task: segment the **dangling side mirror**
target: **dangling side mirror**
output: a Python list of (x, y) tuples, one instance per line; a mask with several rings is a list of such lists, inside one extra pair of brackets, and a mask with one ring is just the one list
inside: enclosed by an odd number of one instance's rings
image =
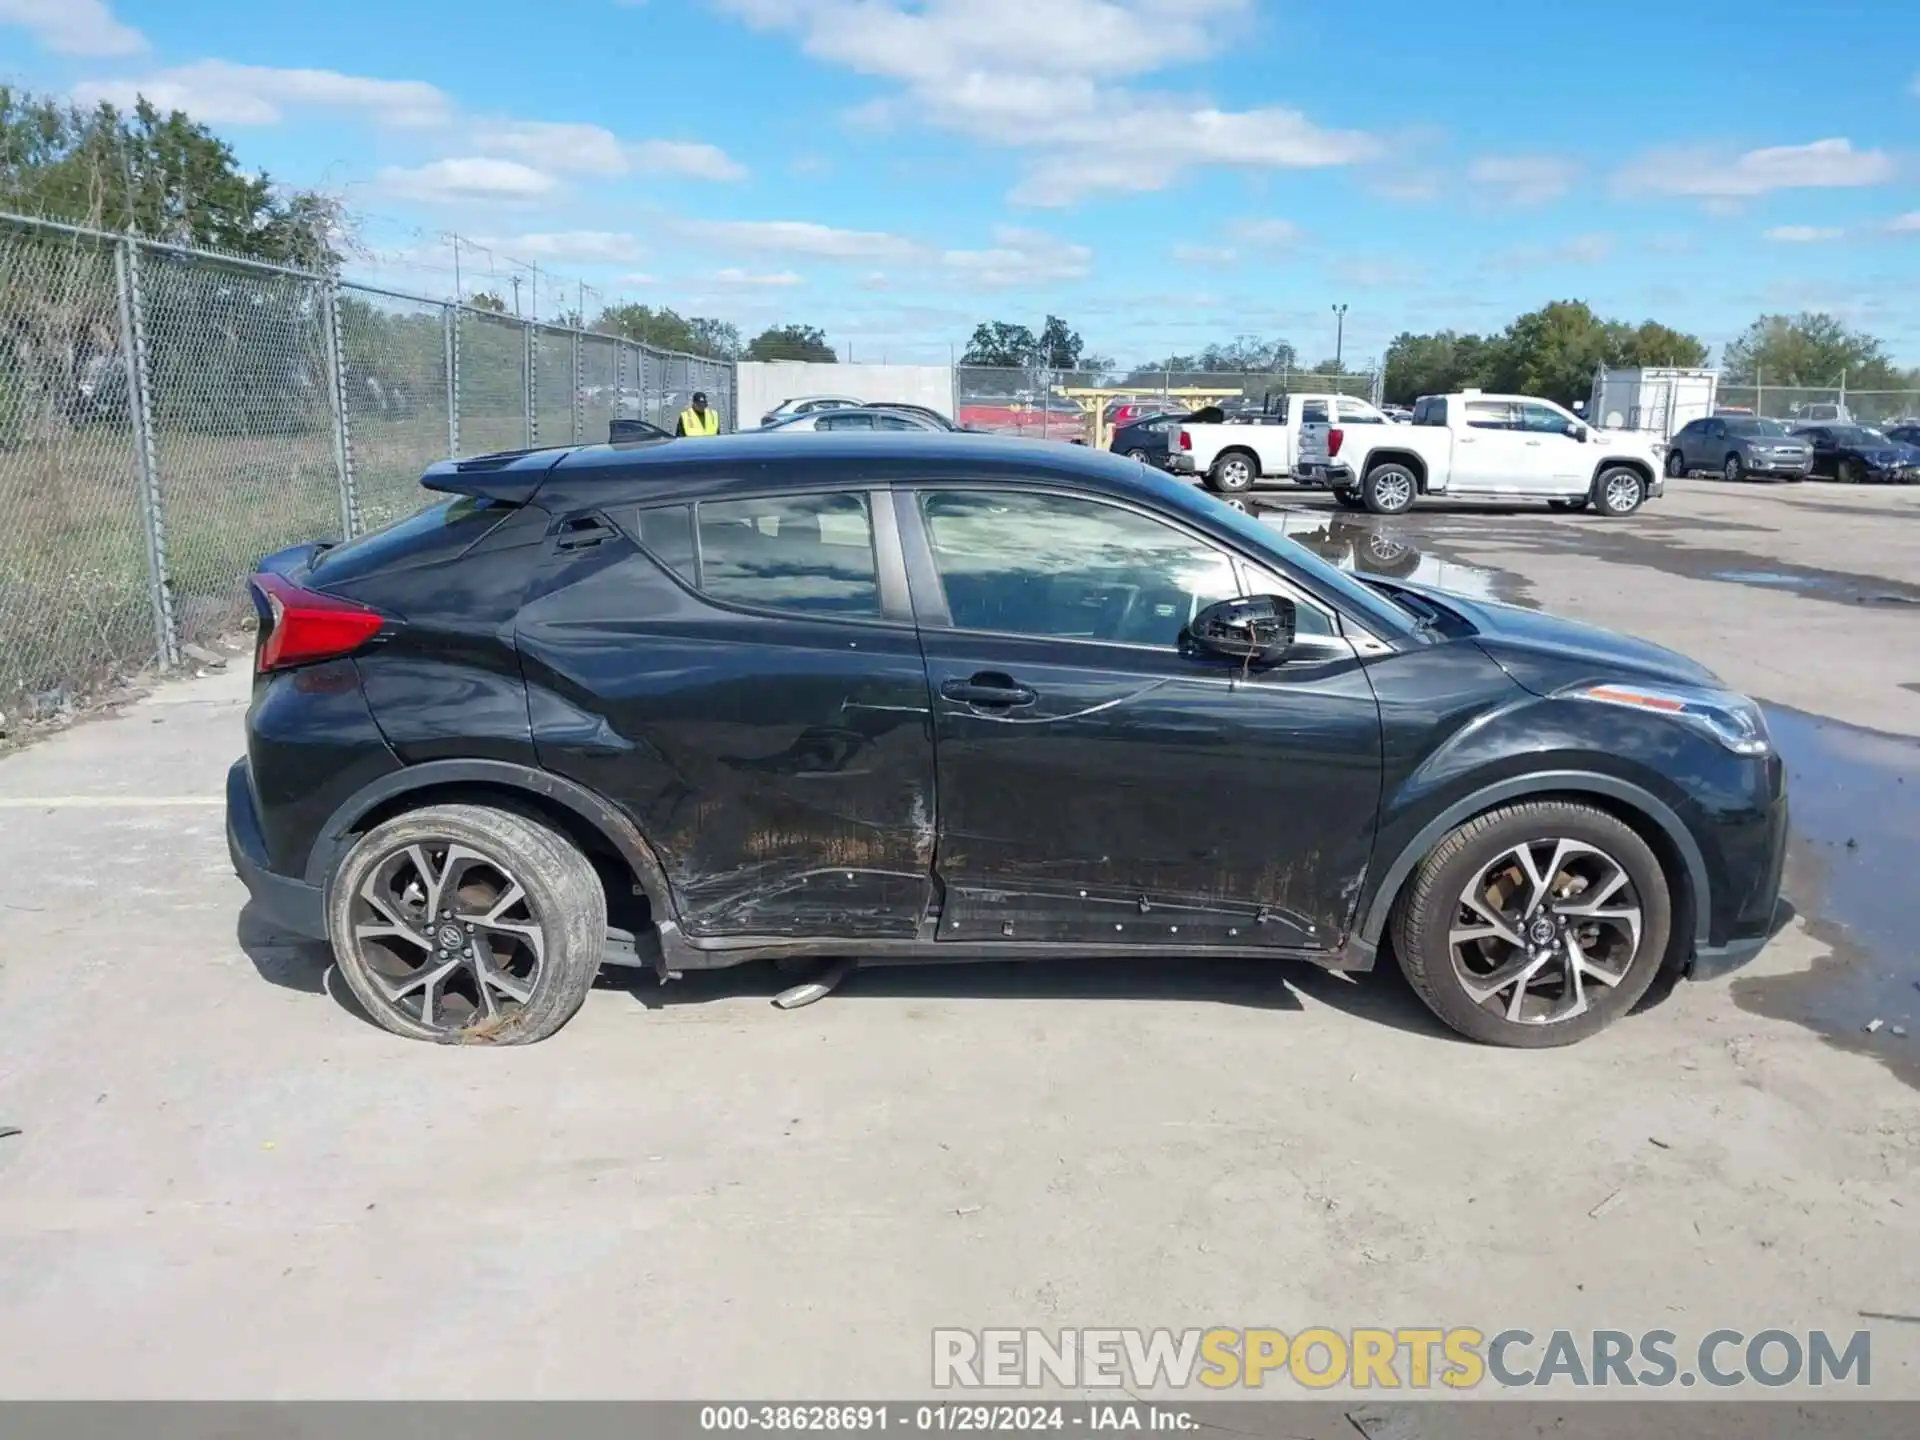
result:
[(1251, 664), (1268, 665), (1282, 661), (1295, 640), (1296, 612), (1293, 600), (1273, 594), (1221, 600), (1202, 609), (1194, 618), (1183, 638), (1194, 651)]

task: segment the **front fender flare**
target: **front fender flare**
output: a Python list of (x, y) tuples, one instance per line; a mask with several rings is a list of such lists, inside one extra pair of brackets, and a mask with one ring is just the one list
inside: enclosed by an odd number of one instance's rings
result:
[(1550, 771), (1517, 776), (1489, 785), (1451, 804), (1430, 820), (1402, 849), (1385, 870), (1368, 906), (1358, 937), (1370, 952), (1380, 943), (1397, 896), (1411, 872), (1445, 836), (1465, 821), (1495, 806), (1539, 795), (1581, 793), (1603, 796), (1629, 806), (1661, 829), (1686, 868), (1694, 907), (1696, 948), (1710, 945), (1710, 885), (1706, 864), (1698, 845), (1678, 815), (1663, 801), (1637, 784), (1608, 775), (1584, 771)]

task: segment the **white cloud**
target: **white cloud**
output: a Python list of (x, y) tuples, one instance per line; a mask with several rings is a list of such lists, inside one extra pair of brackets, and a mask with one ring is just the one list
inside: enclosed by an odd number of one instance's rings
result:
[(994, 228), (995, 247), (981, 250), (948, 249), (941, 258), (945, 266), (964, 282), (984, 288), (1001, 289), (1082, 279), (1090, 272), (1092, 251), (1086, 246), (1057, 239), (1042, 232), (1002, 225)]
[(1886, 229), (1892, 232), (1899, 233), (1920, 233), (1920, 211), (1913, 211), (1899, 216), (1888, 222)]
[(631, 233), (581, 230), (565, 232), (531, 233), (505, 237), (476, 236), (475, 244), (523, 258), (575, 263), (633, 263), (644, 257), (644, 248)]
[(1545, 204), (1566, 194), (1581, 171), (1580, 163), (1567, 158), (1541, 154), (1517, 154), (1502, 156), (1483, 156), (1469, 164), (1467, 175), (1469, 183), (1489, 193), (1499, 202), (1516, 207)]
[(897, 84), (901, 92), (859, 105), (849, 121), (877, 127), (911, 119), (986, 142), (1029, 151), (1035, 157), (1011, 197), (1035, 205), (1065, 205), (1090, 194), (1158, 191), (1191, 167), (1300, 168), (1344, 164), (1378, 154), (1378, 141), (1360, 132), (1323, 130), (1295, 110), (1278, 106), (1231, 112), (1185, 96), (1126, 90), (1112, 82), (1206, 58), (1225, 48), (1252, 13), (1251, 0), (1053, 0), (1039, 8), (1029, 0), (929, 0), (909, 8), (905, 0), (720, 0), (724, 7), (759, 28), (795, 32), (808, 55)]
[(1238, 259), (1238, 252), (1234, 247), (1184, 243), (1178, 243), (1169, 247), (1168, 254), (1175, 263), (1197, 265), (1229, 265)]
[(390, 126), (429, 126), (447, 123), (452, 118), (452, 102), (436, 87), (423, 81), (397, 81), (351, 76), (328, 70), (279, 68), (233, 64), (222, 60), (205, 60), (135, 79), (82, 82), (74, 87), (73, 98), (82, 105), (105, 101), (127, 109), (142, 94), (161, 110), (178, 109), (210, 124), (266, 125), (279, 122), (291, 107), (365, 112)]
[(738, 287), (783, 287), (802, 284), (802, 277), (792, 271), (784, 271), (768, 273), (753, 273), (737, 268), (729, 267), (718, 271), (715, 277), (721, 284)]
[(733, 221), (689, 220), (680, 222), (676, 228), (687, 237), (736, 253), (795, 255), (837, 260), (882, 260), (912, 258), (921, 248), (911, 241), (885, 232), (848, 230), (805, 221)]
[(639, 287), (649, 286), (659, 283), (657, 277), (643, 272), (630, 272), (616, 277), (615, 283), (622, 286)]
[(41, 46), (56, 53), (89, 56), (115, 56), (139, 53), (148, 45), (142, 33), (120, 22), (104, 0), (0, 0), (0, 26), (11, 25), (29, 30)]
[(659, 140), (639, 141), (628, 148), (634, 168), (642, 173), (671, 174), (693, 179), (732, 180), (744, 178), (748, 172), (745, 166), (734, 160), (718, 147), (706, 143)]
[(483, 121), (474, 127), (470, 141), (476, 148), (543, 167), (554, 172), (616, 176), (627, 174), (631, 167), (624, 145), (612, 132), (600, 126), (588, 124), (516, 121)]
[(515, 161), (492, 158), (448, 158), (413, 169), (387, 167), (380, 172), (380, 184), (386, 191), (399, 197), (429, 203), (472, 201), (528, 201), (550, 193), (557, 183), (551, 175)]
[(1894, 177), (1894, 161), (1883, 151), (1854, 149), (1847, 138), (1827, 138), (1803, 145), (1762, 148), (1736, 155), (1703, 146), (1673, 148), (1651, 151), (1625, 166), (1615, 177), (1616, 187), (1625, 192), (1662, 194), (1728, 202), (1785, 189), (1862, 187), (1884, 183)]
[(1781, 243), (1814, 243), (1839, 239), (1845, 234), (1841, 228), (1820, 227), (1805, 225), (1783, 225), (1770, 228), (1762, 232), (1762, 239)]
[(1236, 220), (1226, 227), (1227, 234), (1240, 243), (1257, 248), (1278, 249), (1288, 248), (1298, 244), (1305, 234), (1297, 223), (1285, 219), (1263, 218)]

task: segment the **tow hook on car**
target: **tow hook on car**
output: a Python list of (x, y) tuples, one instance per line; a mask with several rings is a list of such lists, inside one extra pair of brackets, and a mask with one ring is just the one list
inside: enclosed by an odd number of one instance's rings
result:
[(856, 967), (858, 962), (850, 957), (827, 963), (810, 978), (779, 993), (772, 1002), (775, 1006), (784, 1010), (799, 1008), (818, 1001), (837, 988)]

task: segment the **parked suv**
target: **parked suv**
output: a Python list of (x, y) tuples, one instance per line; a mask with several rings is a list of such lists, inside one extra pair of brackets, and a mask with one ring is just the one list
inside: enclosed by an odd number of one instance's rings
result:
[(1813, 462), (1813, 446), (1803, 437), (1794, 434), (1784, 423), (1764, 418), (1715, 416), (1691, 421), (1674, 434), (1667, 450), (1665, 472), (1674, 479), (1699, 470), (1718, 471), (1728, 482), (1738, 482), (1750, 476), (1777, 477), (1794, 483), (1805, 478)]
[(1758, 708), (1681, 655), (1596, 629), (1385, 577), (1352, 577), (1194, 487), (1117, 456), (985, 436), (748, 435), (519, 453), (435, 465), (424, 482), (449, 498), (382, 532), (269, 556), (250, 583), (260, 614), (247, 751), (228, 776), (228, 836), (235, 866), (268, 922), (331, 941), (341, 973), (371, 1017), (397, 1034), (453, 1043), (538, 1041), (566, 1023), (604, 963), (647, 959), (663, 978), (765, 958), (870, 962), (1152, 956), (1273, 958), (1362, 972), (1389, 946), (1422, 1001), (1476, 1040), (1537, 1048), (1586, 1037), (1632, 1008), (1665, 964), (1712, 976), (1755, 954), (1774, 927), (1786, 822), (1783, 769)]

